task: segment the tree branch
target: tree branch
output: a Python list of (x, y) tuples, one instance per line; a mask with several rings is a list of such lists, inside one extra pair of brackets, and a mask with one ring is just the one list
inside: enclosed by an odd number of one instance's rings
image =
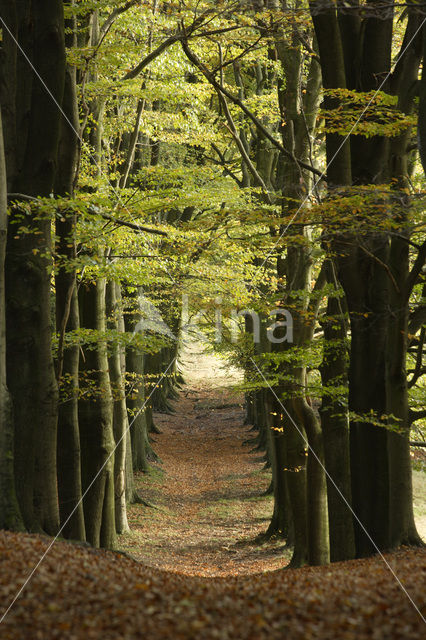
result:
[(97, 211), (92, 211), (103, 218), (108, 221), (112, 222), (118, 226), (124, 226), (129, 228), (138, 232), (144, 232), (164, 236), (168, 236), (167, 232), (157, 229), (147, 227), (133, 223), (122, 220), (108, 214)]
[(228, 128), (233, 137), (242, 157), (243, 160), (257, 183), (261, 187), (264, 192), (269, 204), (273, 204), (266, 185), (251, 160), (237, 131), (225, 97), (221, 90), (217, 90), (219, 99), (223, 107), (225, 116), (228, 123)]
[(213, 75), (189, 47), (187, 38), (181, 38), (182, 47), (185, 53), (194, 66), (200, 70), (208, 81), (216, 90), (221, 93), (232, 102), (237, 105), (271, 143), (286, 156), (302, 168), (311, 172), (316, 175), (325, 179), (325, 175), (320, 171), (310, 165), (299, 160), (290, 152), (275, 138), (255, 115), (246, 107), (242, 101), (220, 85)]
[(192, 37), (194, 31), (205, 23), (205, 18), (211, 14), (212, 10), (207, 10), (195, 19), (191, 25), (187, 28), (183, 25), (179, 26), (176, 33), (165, 40), (155, 49), (148, 54), (139, 64), (123, 76), (122, 80), (126, 80), (134, 78), (140, 74), (149, 64), (171, 46), (184, 38)]
[(124, 75), (122, 78), (123, 82), (125, 80), (132, 79), (139, 75), (149, 64), (168, 48), (180, 40), (182, 36), (180, 33), (174, 34), (176, 35), (171, 36), (164, 41), (155, 49), (149, 54), (135, 67)]
[(106, 35), (117, 17), (135, 5), (139, 3), (139, 0), (131, 0), (121, 7), (116, 8), (106, 19), (102, 25), (99, 32), (100, 40), (103, 40)]
[[(133, 230), (140, 232), (144, 232), (167, 237), (168, 233), (164, 231), (158, 229), (147, 227), (119, 219), (95, 209), (91, 209), (90, 211), (92, 214), (99, 215), (106, 220), (114, 223), (118, 226), (125, 226)], [(37, 200), (37, 198), (24, 194), (14, 193), (8, 193), (8, 199), (12, 199), (33, 201)]]
[(256, 41), (245, 49), (239, 55), (232, 59), (225, 62), (221, 61), (220, 65), (213, 70), (212, 73), (214, 75), (219, 71), (224, 69), (228, 66), (233, 65), (246, 55), (250, 51), (256, 48), (262, 37), (259, 37)]
[(327, 261), (324, 260), (311, 293), (311, 297), (309, 301), (307, 312), (307, 318), (311, 318), (306, 323), (304, 333), (304, 340), (313, 340), (315, 326), (321, 302), (320, 296), (316, 294), (324, 288), (327, 283)]
[(218, 161), (212, 158), (211, 160), (216, 163), (223, 167), (224, 171), (241, 187), (242, 186), (242, 182), (234, 172), (230, 170), (227, 166), (227, 162), (224, 155), (216, 145), (215, 143), (211, 143), (211, 147), (216, 153), (219, 157), (220, 161)]
[(426, 240), (420, 247), (418, 254), (411, 270), (407, 278), (404, 289), (404, 294), (405, 300), (408, 300), (411, 293), (417, 281), (417, 279), (423, 268), (426, 262)]
[(408, 418), (409, 423), (412, 424), (418, 420), (423, 420), (423, 418), (426, 418), (426, 409), (422, 409), (421, 411), (413, 411), (411, 408), (410, 411)]
[(413, 376), (408, 383), (408, 388), (412, 388), (425, 371), (425, 369), (423, 366), (423, 348), (425, 343), (426, 337), (426, 326), (421, 329), (420, 339), (416, 349), (416, 359), (415, 368), (413, 372)]
[(410, 425), (417, 421), (426, 417), (426, 409), (424, 410), (415, 411), (411, 410), (409, 412), (409, 423)]
[(422, 326), (422, 325), (426, 323), (426, 305), (419, 307), (413, 311), (409, 318), (408, 331), (411, 336), (417, 333), (417, 332)]

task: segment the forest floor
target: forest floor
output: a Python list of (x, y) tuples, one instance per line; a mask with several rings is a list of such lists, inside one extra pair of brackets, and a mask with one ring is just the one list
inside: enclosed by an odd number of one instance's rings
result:
[(273, 540), (260, 545), (254, 539), (267, 530), (273, 507), (273, 498), (265, 493), (271, 482), (270, 470), (263, 471), (262, 452), (252, 452), (252, 447), (244, 443), (255, 435), (244, 423), (243, 397), (232, 389), (240, 380), (239, 372), (224, 366), (219, 358), (204, 352), (200, 343), (192, 344), (182, 353), (183, 374), (186, 383), (174, 408), (174, 414), (155, 414), (155, 424), (162, 433), (154, 436), (153, 448), (162, 461), (149, 475), (138, 474), (136, 486), (140, 495), (157, 508), (147, 508), (142, 505), (131, 505), (128, 514), (131, 533), (120, 538), (120, 547), (145, 564), (190, 575), (207, 576), (243, 575), (281, 568), (288, 563), (289, 555), (284, 540)]
[[(131, 505), (128, 512), (131, 533), (120, 537), (120, 548), (147, 565), (188, 575), (209, 577), (252, 574), (284, 568), (292, 555), (281, 538), (259, 544), (255, 539), (267, 530), (273, 508), (273, 497), (265, 494), (271, 482), (271, 472), (264, 469), (261, 452), (254, 452), (247, 442), (255, 435), (244, 422), (243, 396), (233, 390), (241, 379), (240, 371), (230, 367), (216, 355), (206, 352), (201, 343), (190, 342), (184, 349), (181, 358), (183, 376), (186, 382), (171, 414), (155, 414), (155, 422), (161, 433), (154, 436), (154, 449), (162, 461), (160, 465), (154, 465), (151, 474), (137, 474), (137, 488), (140, 496), (156, 507), (147, 509), (144, 505)], [(413, 472), (414, 504), (417, 527), (422, 538), (426, 541), (426, 474), (424, 470)], [(417, 451), (418, 465), (424, 462), (424, 452)]]
[[(218, 360), (193, 348), (184, 357), (186, 383), (172, 415), (156, 415), (156, 422), (162, 433), (155, 436), (155, 449), (163, 461), (151, 476), (138, 476), (138, 490), (143, 497), (156, 505), (154, 509), (136, 505), (128, 511), (132, 532), (120, 538), (120, 544), (127, 554), (94, 549), (79, 543), (55, 542), (44, 536), (0, 531), (0, 640), (338, 640), (423, 640), (426, 629), (426, 549), (402, 549), (385, 556), (299, 569), (283, 569), (289, 558), (281, 540), (255, 546), (253, 538), (266, 530), (272, 510), (272, 499), (264, 494), (271, 477), (243, 441), (253, 435), (244, 424), (241, 397), (233, 393), (230, 385), (238, 381), (238, 372), (221, 369)], [(425, 515), (425, 489), (416, 473), (417, 517)]]

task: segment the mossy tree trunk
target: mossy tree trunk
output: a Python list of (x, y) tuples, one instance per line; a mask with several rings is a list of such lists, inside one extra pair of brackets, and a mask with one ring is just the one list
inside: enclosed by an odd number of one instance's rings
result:
[[(131, 443), (133, 470), (145, 472), (149, 471), (148, 452), (150, 448), (146, 415), (145, 365), (145, 356), (141, 349), (136, 343), (128, 346), (126, 350), (126, 370), (132, 379), (132, 391), (127, 398), (127, 407), (129, 416)], [(141, 318), (139, 306), (139, 295), (142, 294), (142, 289), (136, 291), (136, 295), (132, 296), (132, 307), (125, 315), (125, 323), (126, 331), (133, 334)]]
[(109, 376), (106, 331), (105, 296), (106, 284), (105, 279), (99, 279), (95, 282), (83, 282), (79, 289), (80, 323), (83, 328), (92, 330), (94, 341), (84, 346), (81, 361), (82, 378), (88, 393), (79, 399), (79, 420), (82, 455), (82, 467), (83, 501), (87, 540), (95, 547), (115, 548), (116, 541), (114, 478), (114, 451), (115, 445), (113, 433), (113, 403)]
[(119, 317), (122, 313), (121, 294), (120, 283), (113, 281), (107, 283), (106, 298), (106, 306), (108, 321), (108, 327), (116, 334), (110, 345), (109, 368), (113, 399), (113, 425), (114, 437), (116, 445), (114, 463), (115, 520), (117, 533), (124, 533), (130, 530), (127, 519), (126, 496), (126, 456), (127, 434), (129, 427), (126, 402), (124, 378), (122, 372), (122, 354), (124, 347), (120, 344), (119, 327)]

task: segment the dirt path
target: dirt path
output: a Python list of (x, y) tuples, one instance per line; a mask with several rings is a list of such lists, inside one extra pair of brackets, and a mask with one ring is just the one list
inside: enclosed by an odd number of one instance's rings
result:
[(161, 471), (157, 469), (151, 476), (138, 476), (137, 486), (141, 495), (161, 509), (150, 509), (137, 505), (129, 509), (130, 534), (122, 537), (122, 547), (138, 559), (149, 565), (190, 575), (207, 576), (223, 576), (250, 574), (284, 567), (288, 561), (281, 542), (273, 542), (260, 546), (253, 544), (254, 538), (267, 529), (273, 506), (271, 497), (263, 495), (270, 482), (270, 474), (264, 471), (258, 454), (250, 453), (250, 447), (242, 446), (245, 440), (253, 436), (248, 427), (243, 425), (244, 415), (241, 397), (232, 392), (231, 387), (239, 378), (238, 371), (222, 368), (220, 359), (203, 353), (200, 345), (192, 345), (182, 354), (183, 372), (187, 383), (175, 405), (176, 413), (172, 415), (156, 414), (156, 424), (162, 432), (155, 437), (154, 449), (162, 460)]
[[(247, 543), (267, 527), (272, 507), (272, 498), (261, 496), (271, 480), (254, 455), (240, 445), (250, 434), (243, 422), (241, 399), (232, 395), (228, 386), (238, 373), (221, 371), (216, 359), (187, 352), (185, 363), (188, 384), (177, 403), (175, 416), (156, 416), (162, 432), (154, 447), (163, 460), (163, 473), (138, 478), (140, 493), (160, 506), (159, 510), (134, 505), (129, 511), (132, 533), (121, 538), (123, 548), (143, 562), (135, 562), (117, 553), (59, 541), (51, 547), (51, 539), (42, 536), (0, 531), (0, 618), (25, 582), (26, 586), (0, 627), (0, 638), (7, 640), (37, 639), (46, 640), (120, 640), (126, 639), (175, 640), (307, 640), (383, 640), (421, 640), (424, 636), (424, 622), (419, 612), (426, 612), (426, 553), (424, 549), (401, 549), (386, 556), (387, 566), (380, 557), (284, 571), (271, 571), (287, 564), (280, 543), (260, 547)], [(38, 569), (26, 584), (33, 567)]]

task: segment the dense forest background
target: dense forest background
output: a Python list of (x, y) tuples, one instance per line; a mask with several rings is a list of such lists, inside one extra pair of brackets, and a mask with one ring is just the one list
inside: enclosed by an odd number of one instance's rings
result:
[(335, 0), (171, 1), (1, 1), (0, 101), (0, 528), (50, 534), (114, 549), (117, 534), (128, 530), (126, 504), (139, 500), (132, 477), (135, 471), (147, 472), (156, 455), (152, 447), (153, 409), (167, 411), (182, 382), (178, 366), (181, 338), (197, 323), (214, 348), (243, 370), (248, 422), (258, 429), (258, 443), (271, 467), (274, 512), (266, 534), (283, 536), (293, 548), (292, 567), (362, 557), (405, 544), (421, 545), (412, 514), (411, 444), (422, 440), (425, 422), (426, 250), (423, 189), (426, 141), (426, 74), (421, 72), (426, 48), (426, 15), (421, 2)]

